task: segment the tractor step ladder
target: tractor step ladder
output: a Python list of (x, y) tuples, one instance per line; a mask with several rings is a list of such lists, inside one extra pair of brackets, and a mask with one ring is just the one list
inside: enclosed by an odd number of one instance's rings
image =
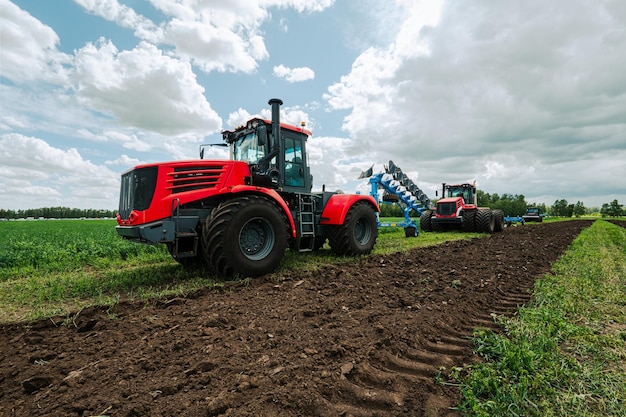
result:
[[(176, 258), (181, 258), (192, 257), (197, 255), (199, 239), (197, 233), (193, 232), (176, 232), (176, 238), (174, 244), (173, 256)], [(181, 239), (193, 239), (193, 242), (191, 246), (187, 245), (189, 247), (181, 248), (180, 243)]]
[(314, 250), (315, 236), (315, 228), (314, 217), (315, 205), (312, 195), (302, 194), (299, 199), (299, 225), (300, 235), (298, 238), (298, 250), (301, 252), (308, 252)]
[[(192, 257), (197, 255), (199, 239), (198, 235), (195, 231), (183, 232), (178, 229), (181, 217), (180, 212), (180, 200), (177, 198), (172, 201), (172, 219), (175, 225), (175, 237), (171, 255), (175, 258), (183, 258)], [(181, 240), (188, 241), (189, 239), (193, 239), (192, 244), (182, 248), (180, 244)]]

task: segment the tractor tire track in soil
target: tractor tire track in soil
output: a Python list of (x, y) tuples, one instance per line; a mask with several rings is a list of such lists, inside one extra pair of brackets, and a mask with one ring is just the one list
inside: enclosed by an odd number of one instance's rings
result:
[(391, 255), (363, 257), (356, 265), (333, 264), (314, 271), (294, 271), (199, 291), (189, 297), (160, 301), (148, 306), (141, 303), (121, 303), (110, 309), (88, 308), (75, 315), (69, 326), (64, 317), (0, 326), (0, 415), (7, 416), (245, 416), (452, 416), (461, 393), (455, 387), (435, 382), (437, 375), (453, 366), (463, 366), (477, 360), (471, 349), (472, 330), (479, 326), (497, 329), (492, 313), (510, 315), (530, 299), (534, 280), (546, 273), (590, 220), (513, 227), (487, 238), (453, 242)]

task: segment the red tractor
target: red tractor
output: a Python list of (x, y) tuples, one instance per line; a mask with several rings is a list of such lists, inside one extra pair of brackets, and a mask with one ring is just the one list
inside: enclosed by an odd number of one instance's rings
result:
[(475, 184), (442, 184), (442, 198), (437, 201), (435, 211), (429, 210), (424, 211), (420, 218), (420, 227), (422, 231), (446, 231), (453, 228), (460, 229), (466, 232), (484, 232), (488, 233), (499, 232), (504, 229), (504, 211), (477, 206), (476, 188)]
[(303, 128), (280, 123), (280, 99), (270, 99), (272, 121), (254, 118), (235, 130), (222, 132), (223, 139), (230, 148), (231, 160), (203, 160), (203, 147), (199, 159), (139, 165), (122, 174), (117, 231), (123, 238), (140, 243), (165, 244), (174, 259), (185, 266), (205, 262), (223, 276), (258, 276), (274, 271), (280, 264), (287, 247), (302, 252), (319, 250), (327, 240), (333, 252), (339, 255), (353, 256), (371, 253), (377, 238), (377, 202), (370, 196), (327, 191), (311, 192), (312, 182), (306, 151), (306, 142), (311, 133)]

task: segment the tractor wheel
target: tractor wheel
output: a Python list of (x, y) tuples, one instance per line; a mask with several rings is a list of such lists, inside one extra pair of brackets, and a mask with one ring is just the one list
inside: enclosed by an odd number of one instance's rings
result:
[(436, 218), (436, 214), (434, 211), (431, 215), (430, 224), (431, 222), (431, 230), (434, 232), (441, 232), (445, 231), (444, 225), (438, 222)]
[(405, 233), (405, 237), (417, 237), (418, 235), (418, 231), (416, 227), (412, 226), (409, 226), (404, 229)]
[(420, 229), (424, 232), (431, 232), (432, 230), (431, 219), (432, 211), (430, 210), (425, 210), (420, 217)]
[(335, 254), (343, 256), (345, 255), (350, 256), (369, 254), (373, 248), (377, 238), (378, 230), (376, 217), (374, 209), (367, 202), (357, 202), (351, 207), (346, 216), (343, 224), (338, 226), (332, 226), (328, 228), (328, 236), (330, 247)]
[(467, 233), (476, 232), (476, 210), (463, 210), (462, 215), (463, 222), (462, 225), (462, 231)]
[(494, 224), (494, 232), (501, 232), (504, 230), (505, 226), (504, 217), (504, 213), (502, 210), (496, 209), (497, 210), (493, 210)]
[(493, 214), (491, 209), (478, 209), (476, 216), (476, 231), (480, 233), (493, 233), (495, 224)]
[(220, 204), (207, 219), (202, 237), (205, 256), (220, 274), (226, 277), (242, 276), (255, 277), (274, 271), (279, 265), (284, 255), (288, 240), (287, 220), (279, 207), (267, 199), (259, 196), (249, 195), (234, 198)]

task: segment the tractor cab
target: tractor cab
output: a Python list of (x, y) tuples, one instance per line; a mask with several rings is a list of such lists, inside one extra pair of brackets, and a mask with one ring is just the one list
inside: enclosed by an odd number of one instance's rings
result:
[(470, 184), (466, 183), (462, 184), (449, 184), (443, 183), (442, 192), (442, 198), (453, 198), (455, 199), (459, 197), (463, 198), (464, 205), (477, 205), (476, 190), (475, 184)]
[[(250, 169), (251, 177), (251, 185), (274, 188), (280, 191), (291, 193), (311, 193), (312, 181), (306, 153), (306, 141), (312, 133), (304, 128), (258, 118), (253, 118), (243, 126), (222, 132), (223, 139), (230, 147), (230, 159), (247, 163)], [(271, 103), (277, 110), (280, 103)], [(273, 115), (273, 120), (278, 120), (278, 116)]]

